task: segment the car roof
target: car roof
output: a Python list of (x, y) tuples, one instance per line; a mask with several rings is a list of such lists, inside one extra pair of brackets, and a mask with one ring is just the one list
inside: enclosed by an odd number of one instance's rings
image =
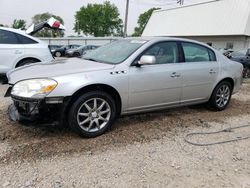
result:
[(17, 29), (5, 27), (0, 27), (0, 29), (13, 32), (21, 34), (26, 34), (25, 31), (21, 30), (22, 29)]
[(185, 38), (169, 37), (159, 36), (159, 37), (154, 36), (152, 37), (128, 37), (124, 39), (133, 40), (144, 40), (154, 42), (169, 41), (174, 41), (187, 42), (194, 43), (204, 46), (213, 50), (215, 50), (214, 48), (210, 46), (205, 43), (203, 43), (198, 41)]
[(154, 36), (150, 37), (128, 37), (124, 39), (138, 40), (142, 40), (153, 41), (169, 40), (184, 41), (182, 40), (188, 41), (192, 41), (192, 40), (184, 38), (171, 37), (157, 36)]

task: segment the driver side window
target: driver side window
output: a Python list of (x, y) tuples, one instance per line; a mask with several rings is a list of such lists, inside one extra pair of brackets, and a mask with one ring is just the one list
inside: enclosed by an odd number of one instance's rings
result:
[(156, 44), (152, 46), (142, 54), (145, 55), (155, 56), (156, 60), (156, 64), (162, 64), (177, 63), (178, 61), (178, 47), (176, 42), (163, 42)]

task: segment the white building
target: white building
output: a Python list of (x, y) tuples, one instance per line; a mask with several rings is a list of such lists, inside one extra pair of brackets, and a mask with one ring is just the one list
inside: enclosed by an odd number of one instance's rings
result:
[(216, 48), (232, 48), (236, 50), (244, 49), (250, 47), (250, 0), (218, 0), (192, 5), (179, 7), (171, 9), (159, 10), (154, 12), (144, 30), (142, 36), (171, 36), (189, 38), (204, 42), (209, 44)]

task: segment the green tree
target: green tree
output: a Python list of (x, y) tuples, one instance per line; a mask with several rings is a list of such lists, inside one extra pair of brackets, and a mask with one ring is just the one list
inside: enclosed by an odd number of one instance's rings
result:
[[(50, 18), (53, 17), (57, 20), (60, 21), (61, 24), (65, 24), (64, 23), (63, 19), (59, 16), (57, 16), (47, 12), (48, 13), (36, 14), (32, 19), (32, 23), (36, 24), (40, 23), (44, 21), (46, 21)], [(53, 30), (47, 28), (43, 28), (43, 29), (35, 34), (36, 37), (62, 37), (64, 35), (61, 31)]]
[(13, 21), (12, 28), (24, 30), (26, 29), (26, 21), (22, 19), (16, 19)]
[(145, 27), (151, 16), (153, 12), (154, 11), (159, 9), (161, 8), (152, 8), (147, 11), (141, 14), (140, 15), (138, 19), (137, 24), (139, 26), (135, 27), (134, 32), (132, 35), (133, 36), (141, 36), (142, 33)]
[(120, 36), (122, 35), (123, 25), (122, 21), (119, 17), (119, 13), (118, 9), (115, 5), (110, 3), (109, 1), (106, 1), (102, 4), (89, 4), (86, 6), (82, 6), (79, 11), (76, 12), (75, 18), (74, 31), (78, 33), (79, 35), (82, 33), (85, 35), (89, 35), (97, 37), (109, 36), (113, 35), (114, 36)]

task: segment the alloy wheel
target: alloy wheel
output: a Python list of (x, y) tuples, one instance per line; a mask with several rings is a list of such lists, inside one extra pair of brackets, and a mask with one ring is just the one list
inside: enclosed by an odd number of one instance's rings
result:
[(79, 109), (77, 115), (77, 121), (79, 126), (85, 131), (90, 132), (94, 132), (98, 131), (102, 129), (106, 126), (110, 119), (111, 115), (111, 108), (107, 101), (101, 98), (91, 98), (82, 104)]
[(230, 97), (230, 90), (229, 86), (225, 84), (226, 85), (221, 85), (221, 86), (218, 90), (216, 94), (216, 103), (219, 107), (224, 108), (222, 107), (226, 106), (229, 101)]

